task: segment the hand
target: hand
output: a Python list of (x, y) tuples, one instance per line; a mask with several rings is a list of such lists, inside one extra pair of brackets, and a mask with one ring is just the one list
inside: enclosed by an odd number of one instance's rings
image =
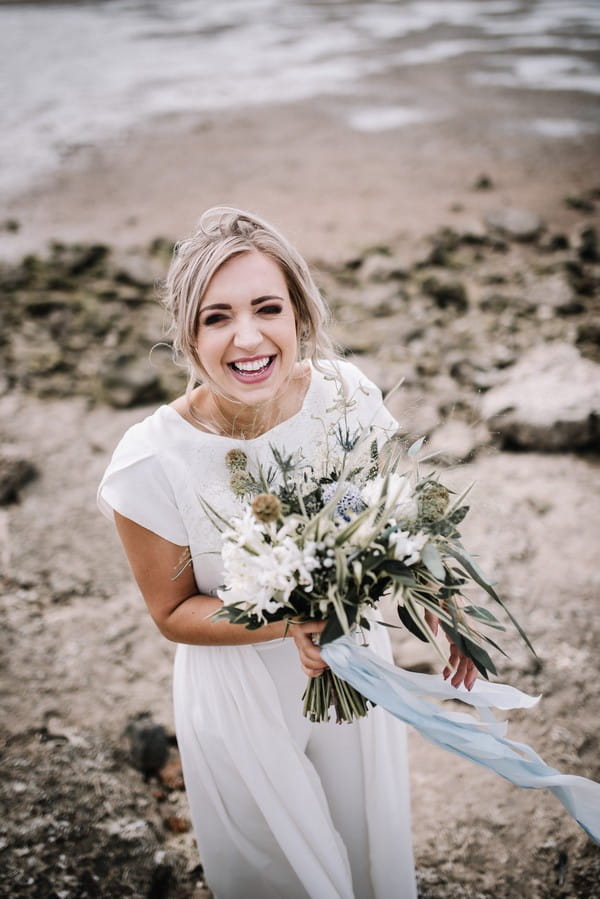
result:
[[(456, 688), (464, 683), (466, 689), (471, 690), (477, 678), (478, 674), (477, 670), (473, 662), (459, 650), (453, 642), (448, 638), (450, 645), (450, 653), (448, 664), (444, 669), (442, 673), (445, 681), (452, 675), (450, 683)], [(434, 635), (437, 635), (439, 627), (439, 620), (436, 615), (429, 611), (425, 611), (425, 618)]]
[(301, 668), (308, 677), (319, 677), (328, 667), (321, 657), (321, 652), (319, 646), (313, 642), (312, 635), (319, 635), (325, 629), (326, 621), (296, 622), (290, 621), (288, 633), (294, 641), (299, 654)]

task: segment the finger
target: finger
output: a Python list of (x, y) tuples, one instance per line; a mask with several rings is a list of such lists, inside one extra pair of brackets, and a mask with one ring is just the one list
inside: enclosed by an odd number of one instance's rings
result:
[(302, 666), (302, 669), (307, 676), (311, 678), (315, 678), (321, 676), (325, 672), (326, 668), (315, 669)]
[(324, 662), (321, 655), (321, 651), (319, 646), (312, 643), (309, 637), (306, 641), (304, 640), (297, 642), (297, 647), (302, 658), (320, 667), (324, 666)]
[(444, 679), (447, 679), (452, 673), (459, 663), (462, 656), (454, 643), (450, 641), (450, 652), (447, 665), (444, 669), (443, 673)]
[(454, 687), (460, 686), (464, 681), (471, 668), (472, 664), (467, 657), (463, 656), (458, 665), (451, 682)]
[(298, 621), (290, 620), (290, 627), (293, 628), (293, 632), (297, 633), (314, 634), (320, 634), (324, 629), (326, 625), (327, 621)]
[(465, 679), (465, 684), (466, 688), (470, 691), (473, 687), (478, 677), (478, 671), (474, 664), (472, 664), (471, 669), (467, 675)]

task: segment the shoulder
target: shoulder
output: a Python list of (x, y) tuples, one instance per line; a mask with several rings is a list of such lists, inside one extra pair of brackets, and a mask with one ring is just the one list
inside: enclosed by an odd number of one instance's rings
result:
[(118, 463), (122, 465), (131, 464), (137, 460), (158, 454), (163, 441), (164, 423), (164, 405), (147, 417), (131, 426), (127, 429), (117, 444), (112, 456), (111, 464)]
[(109, 519), (116, 512), (177, 545), (187, 545), (187, 533), (178, 510), (174, 487), (169, 473), (174, 466), (162, 464), (168, 451), (169, 442), (167, 437), (171, 421), (164, 411), (168, 407), (160, 407), (156, 412), (128, 429), (120, 440), (104, 473), (97, 491), (97, 501), (100, 509)]

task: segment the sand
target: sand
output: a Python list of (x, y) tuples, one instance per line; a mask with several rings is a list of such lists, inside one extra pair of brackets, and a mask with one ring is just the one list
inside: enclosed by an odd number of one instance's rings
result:
[[(279, 224), (309, 258), (320, 265), (347, 260), (373, 243), (410, 248), (441, 226), (478, 227), (485, 212), (507, 206), (531, 209), (551, 224), (552, 230), (570, 233), (582, 219), (563, 199), (597, 188), (598, 142), (593, 138), (548, 142), (532, 135), (510, 136), (493, 127), (494, 111), (483, 124), (464, 116), (458, 121), (378, 133), (353, 132), (343, 123), (333, 102), (324, 101), (225, 114), (197, 123), (187, 118), (163, 119), (152, 128), (123, 135), (116, 142), (74, 151), (55, 176), (4, 202), (4, 218), (19, 220), (19, 231), (0, 234), (0, 258), (17, 259), (25, 252), (41, 252), (50, 240), (105, 242), (122, 247), (145, 246), (156, 236), (175, 238), (189, 231), (201, 210), (219, 202), (253, 209)], [(146, 710), (170, 727), (170, 648), (155, 631), (132, 584), (115, 535), (94, 509), (94, 489), (120, 433), (150, 410), (91, 408), (81, 398), (44, 401), (11, 390), (0, 397), (3, 436), (31, 455), (42, 473), (0, 517), (7, 600), (2, 640), (6, 663), (0, 674), (8, 714), (4, 730), (7, 747), (43, 725), (73, 741), (94, 735), (109, 745), (122, 746), (122, 730), (129, 716)], [(514, 738), (530, 741), (548, 762), (562, 769), (598, 778), (598, 579), (592, 560), (598, 544), (593, 526), (598, 480), (594, 457), (489, 451), (459, 472), (459, 481), (478, 480), (481, 509), (470, 535), (537, 646), (538, 662), (514, 641), (502, 678), (545, 697), (539, 709), (515, 717)], [(410, 734), (415, 851), (422, 897), (592, 897), (594, 880), (600, 873), (600, 855), (551, 796), (521, 791), (425, 744), (417, 734)], [(191, 836), (168, 835), (166, 846), (192, 869), (197, 861)], [(139, 775), (124, 763), (137, 797), (146, 789)], [(481, 174), (490, 176), (492, 190), (473, 189)], [(398, 662), (410, 658), (410, 650), (398, 639)]]

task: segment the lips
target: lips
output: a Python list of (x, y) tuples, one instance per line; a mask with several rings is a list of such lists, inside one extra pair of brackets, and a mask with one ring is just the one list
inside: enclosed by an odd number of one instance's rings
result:
[(228, 366), (236, 378), (244, 383), (254, 383), (268, 377), (273, 367), (276, 356), (262, 356), (253, 358), (236, 360), (235, 362), (228, 363)]

